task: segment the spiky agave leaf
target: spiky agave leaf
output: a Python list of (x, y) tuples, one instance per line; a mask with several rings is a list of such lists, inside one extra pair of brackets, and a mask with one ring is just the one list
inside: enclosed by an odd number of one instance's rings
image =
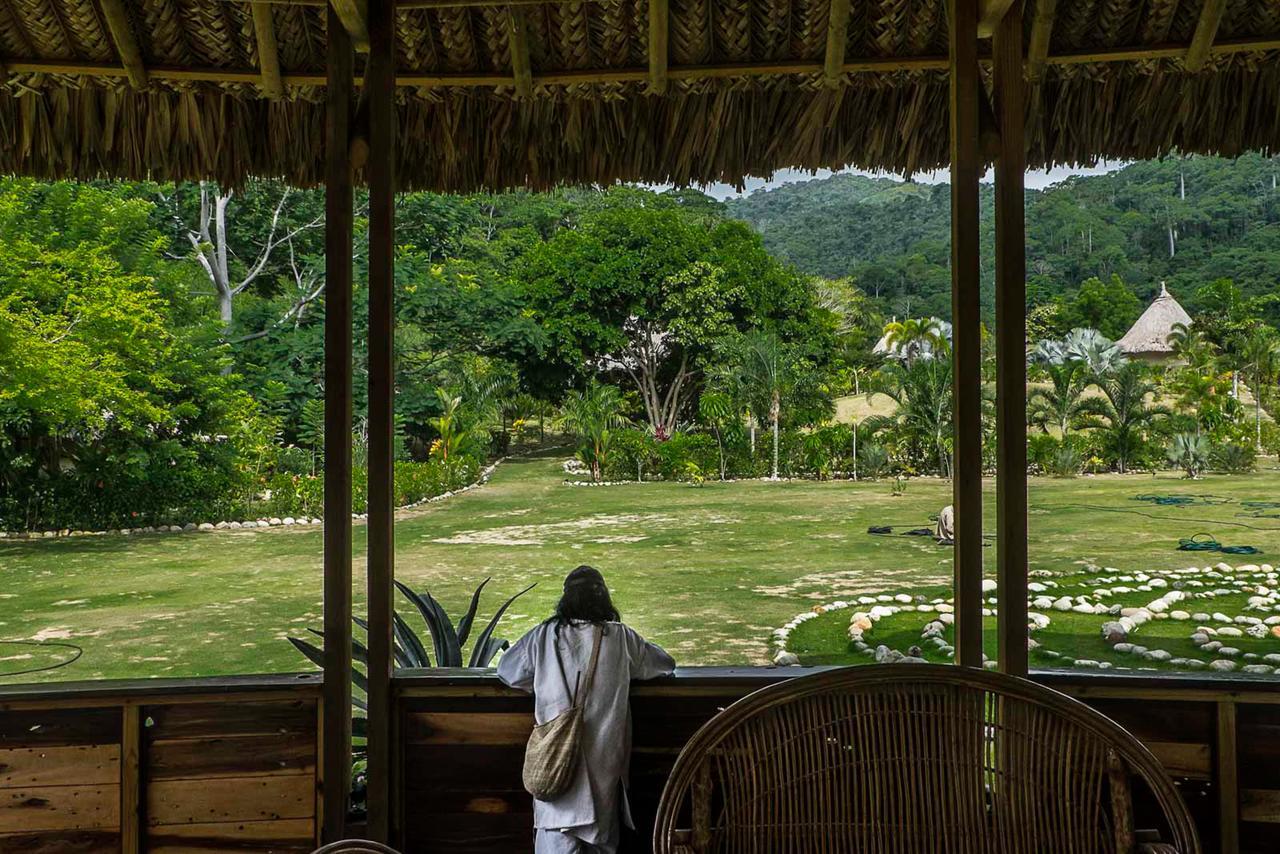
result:
[(473, 594), (467, 612), (459, 622), (457, 632), (459, 647), (464, 646), (468, 638), (476, 615), (482, 592), (492, 578), (487, 578), (478, 585)]
[[(491, 643), (493, 634), (502, 616), (514, 601), (535, 587), (536, 582), (511, 597), (502, 605), (491, 619), (477, 640), (473, 648), (469, 666), (474, 667), (484, 667), (503, 646), (494, 647)], [(499, 644), (506, 644), (503, 640)]]
[(431, 666), (431, 662), (426, 650), (414, 631), (398, 613), (393, 613), (393, 628), (398, 644), (402, 649), (398, 657), (403, 656), (403, 660), (399, 665), (403, 667), (426, 668)]
[[(290, 637), (288, 641), (306, 657), (322, 669), (324, 668), (324, 657), (323, 650), (306, 641)], [(364, 673), (352, 668), (351, 673), (353, 684), (362, 691), (368, 693), (368, 679)]]
[(477, 646), (473, 647), (470, 663), (470, 667), (488, 667), (496, 654), (509, 648), (510, 644), (507, 640), (492, 637), (485, 639), (483, 647), (477, 640)]
[(397, 579), (396, 586), (417, 608), (425, 621), (433, 639), (437, 666), (446, 667), (461, 667), (461, 649), (458, 643), (457, 634), (451, 620), (439, 602), (427, 592), (419, 594)]

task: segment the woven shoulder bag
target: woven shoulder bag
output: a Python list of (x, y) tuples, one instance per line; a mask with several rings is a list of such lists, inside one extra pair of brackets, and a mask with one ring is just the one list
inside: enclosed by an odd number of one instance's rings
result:
[[(571, 694), (572, 706), (557, 717), (534, 727), (527, 744), (522, 776), (524, 788), (535, 798), (544, 801), (553, 800), (566, 792), (572, 785), (582, 754), (582, 734), (585, 704), (591, 690), (598, 662), (604, 626), (596, 624), (594, 631), (593, 648), (584, 683), (580, 672), (575, 680), (575, 687)], [(557, 645), (556, 656), (567, 691), (568, 685), (563, 662)]]

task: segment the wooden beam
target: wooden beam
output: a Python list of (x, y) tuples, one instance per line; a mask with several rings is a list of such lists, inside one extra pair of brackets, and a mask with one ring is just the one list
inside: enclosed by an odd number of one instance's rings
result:
[(392, 751), (391, 706), (394, 537), (393, 467), (394, 463), (394, 300), (396, 111), (395, 106), (395, 0), (369, 0), (369, 56), (365, 77), (365, 89), (369, 107), (369, 158), (365, 173), (369, 184), (368, 269), (368, 417), (369, 421), (367, 554), (368, 648), (368, 836), (377, 842), (390, 843)]
[(1008, 11), (1014, 6), (1015, 0), (981, 0), (978, 25), (978, 37), (983, 38), (991, 38)]
[(329, 843), (345, 838), (351, 755), (352, 525), (352, 356), (353, 276), (352, 269), (353, 215), (353, 172), (349, 155), (354, 56), (350, 39), (332, 7), (328, 9), (327, 76), (325, 133), (325, 361), (324, 413), (325, 433), (323, 561), (324, 573), (324, 680), (321, 725), (322, 842)]
[(659, 95), (665, 93), (668, 83), (669, 45), (669, 0), (649, 0), (649, 30), (648, 35), (649, 93)]
[(517, 96), (521, 98), (531, 98), (533, 94), (533, 78), (528, 35), (528, 26), (524, 9), (517, 7), (508, 9), (509, 30), (512, 71)]
[(982, 667), (982, 477), (980, 259), (979, 222), (979, 183), (984, 170), (980, 151), (979, 100), (983, 93), (977, 50), (977, 0), (948, 0), (949, 16), (952, 274), (953, 370), (953, 503), (955, 516), (954, 573), (956, 660), (961, 666)]
[(255, 2), (252, 6), (252, 13), (263, 91), (271, 99), (281, 99), (285, 93), (278, 55), (278, 45), (275, 33), (272, 8), (268, 5)]
[(993, 32), (993, 85), (999, 144), (995, 165), (995, 238), (997, 405), (997, 521), (998, 661), (1003, 672), (1023, 677), (1028, 674), (1027, 587), (1028, 582), (1027, 511), (1026, 351), (1025, 154), (1025, 89), (1022, 45), (1023, 29), (1021, 8), (1016, 5), (1008, 10)]
[(135, 702), (122, 706), (120, 786), (121, 803), (120, 822), (120, 851), (124, 854), (140, 854), (143, 850), (143, 788), (141, 771), (142, 741), (142, 726), (139, 706)]
[(1026, 71), (1028, 79), (1034, 82), (1041, 79), (1049, 54), (1052, 29), (1056, 15), (1057, 0), (1035, 0), (1035, 10), (1027, 52)]
[(1239, 854), (1240, 794), (1238, 764), (1238, 747), (1237, 708), (1234, 700), (1220, 700), (1217, 704), (1217, 737), (1216, 744), (1217, 776), (1219, 799), (1219, 851), (1223, 854)]
[(1226, 6), (1226, 0), (1205, 0), (1192, 40), (1185, 57), (1185, 66), (1188, 71), (1195, 72), (1203, 68), (1210, 55)]
[(838, 84), (844, 73), (844, 63), (848, 39), (848, 23), (850, 14), (851, 0), (831, 0), (828, 23), (827, 40), (824, 68), (824, 77), (827, 85), (834, 86)]
[(132, 87), (136, 89), (146, 88), (148, 76), (144, 61), (132, 28), (123, 0), (101, 0), (101, 8), (113, 41)]
[(349, 35), (354, 49), (365, 54), (370, 50), (370, 39), (368, 17), (368, 0), (329, 0), (331, 7), (336, 13), (343, 27)]

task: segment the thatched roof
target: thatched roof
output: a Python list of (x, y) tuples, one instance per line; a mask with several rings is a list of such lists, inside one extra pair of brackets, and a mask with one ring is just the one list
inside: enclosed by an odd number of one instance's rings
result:
[(1152, 355), (1172, 353), (1173, 349), (1168, 339), (1176, 324), (1191, 325), (1192, 319), (1167, 289), (1162, 281), (1160, 293), (1117, 344), (1124, 353), (1132, 355), (1148, 354)]
[[(663, 182), (735, 181), (784, 167), (836, 168), (848, 165), (910, 171), (939, 167), (948, 157), (946, 0), (548, 0), (508, 0), (402, 0), (397, 16), (401, 186), (448, 189), (624, 180)], [(326, 9), (316, 0), (4, 0), (0, 5), (0, 171), (52, 177), (214, 178), (233, 183), (255, 174), (314, 184), (321, 180)], [(1147, 157), (1172, 151), (1234, 153), (1280, 143), (1280, 5), (1273, 0), (1115, 0), (1056, 4), (1056, 19), (1038, 13), (1047, 0), (1026, 0), (1029, 73), (1036, 81), (1028, 100), (1029, 165)]]

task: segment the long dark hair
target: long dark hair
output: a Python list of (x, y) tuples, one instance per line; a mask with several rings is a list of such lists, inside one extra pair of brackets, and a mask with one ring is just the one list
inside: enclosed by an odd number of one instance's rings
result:
[(622, 621), (620, 615), (611, 599), (608, 588), (601, 573), (591, 566), (583, 565), (569, 573), (564, 582), (562, 594), (548, 623), (554, 623), (558, 634), (560, 628), (574, 621), (597, 623)]

